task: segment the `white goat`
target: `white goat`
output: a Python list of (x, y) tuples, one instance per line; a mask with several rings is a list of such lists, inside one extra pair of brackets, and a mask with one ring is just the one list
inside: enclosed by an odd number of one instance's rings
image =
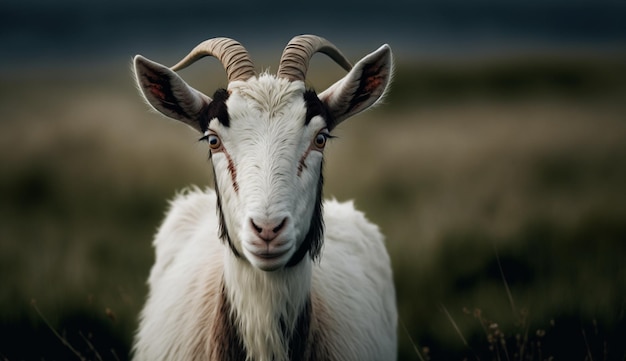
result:
[[(349, 203), (322, 202), (322, 174), (323, 150), (333, 128), (347, 118), (373, 105), (384, 94), (392, 73), (392, 56), (389, 46), (384, 45), (352, 66), (333, 44), (317, 36), (304, 35), (293, 38), (283, 52), (277, 75), (263, 74), (257, 76), (246, 50), (231, 38), (214, 38), (201, 43), (185, 58), (171, 69), (139, 56), (134, 58), (134, 69), (140, 89), (148, 102), (164, 115), (184, 122), (201, 133), (209, 146), (215, 180), (215, 190), (190, 189), (172, 200), (170, 211), (155, 238), (156, 260), (149, 278), (150, 294), (142, 313), (134, 347), (134, 359), (139, 360), (244, 360), (267, 361), (298, 360), (394, 360), (397, 352), (397, 313), (390, 261), (379, 230)], [(218, 90), (212, 99), (187, 85), (175, 72), (208, 55), (219, 58), (227, 71), (229, 82), (227, 90)], [(324, 52), (350, 73), (319, 95), (304, 86), (309, 60), (315, 52)]]

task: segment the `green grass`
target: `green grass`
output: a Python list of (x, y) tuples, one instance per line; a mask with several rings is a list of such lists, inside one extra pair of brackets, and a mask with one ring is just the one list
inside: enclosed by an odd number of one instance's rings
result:
[[(400, 328), (400, 360), (465, 360), (609, 359), (624, 359), (626, 330), (626, 269), (624, 265), (626, 230), (626, 118), (624, 61), (536, 59), (468, 64), (424, 64), (399, 66), (394, 87), (384, 106), (341, 124), (327, 150), (325, 194), (343, 200), (352, 199), (384, 231), (394, 267), (400, 317), (408, 332)], [(42, 79), (14, 76), (0, 84), (0, 359), (77, 359), (76, 354), (53, 334), (52, 328), (86, 359), (126, 359), (147, 289), (145, 283), (153, 259), (151, 239), (167, 206), (167, 200), (187, 184), (209, 185), (211, 177), (206, 151), (186, 127), (149, 112), (137, 94), (124, 65), (108, 74), (97, 74), (85, 80), (54, 74)]]

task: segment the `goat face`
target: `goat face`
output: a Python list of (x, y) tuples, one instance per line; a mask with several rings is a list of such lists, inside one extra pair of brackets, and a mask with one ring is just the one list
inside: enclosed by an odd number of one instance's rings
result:
[(316, 254), (321, 242), (321, 224), (320, 205), (322, 154), (329, 132), (328, 126), (324, 118), (318, 114), (310, 119), (306, 119), (308, 109), (304, 96), (304, 86), (302, 82), (292, 82), (266, 75), (243, 82), (232, 83), (229, 87), (230, 94), (225, 105), (228, 110), (228, 123), (216, 118), (209, 120), (204, 138), (209, 144), (220, 201), (224, 238), (228, 240), (235, 253), (242, 255), (255, 266), (263, 270), (276, 270), (301, 257), (309, 250)]
[[(264, 271), (271, 271), (298, 264), (308, 254), (313, 258), (319, 255), (323, 236), (321, 206), (323, 150), (332, 130), (339, 122), (371, 106), (383, 95), (391, 76), (391, 51), (386, 45), (364, 58), (353, 68), (335, 47), (322, 38), (311, 36), (298, 36), (289, 43), (283, 54), (277, 76), (266, 74), (256, 76), (244, 48), (233, 40), (224, 38), (212, 39), (201, 44), (172, 69), (177, 70), (206, 55), (217, 56), (224, 64), (230, 80), (227, 90), (218, 90), (212, 99), (190, 87), (173, 70), (139, 56), (135, 57), (135, 73), (139, 86), (148, 102), (164, 115), (183, 121), (202, 133), (209, 147), (214, 171), (222, 236), (236, 256), (244, 258), (254, 266)], [(317, 51), (324, 52), (351, 72), (318, 96), (312, 91), (305, 89), (304, 80), (309, 58)]]

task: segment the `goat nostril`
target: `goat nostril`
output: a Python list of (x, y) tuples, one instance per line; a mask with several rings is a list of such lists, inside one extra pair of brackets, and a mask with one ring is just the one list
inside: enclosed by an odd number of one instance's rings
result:
[(251, 218), (250, 221), (251, 225), (255, 231), (259, 234), (261, 234), (263, 229), (255, 224), (255, 223)]
[(287, 222), (287, 216), (279, 224), (272, 228), (273, 225), (257, 221), (256, 223), (251, 217), (250, 222), (250, 227), (254, 230), (256, 235), (262, 239), (268, 242), (272, 240), (278, 236), (280, 232), (284, 229)]
[(277, 233), (285, 226), (287, 218), (284, 218), (279, 225), (272, 229), (272, 231), (273, 233)]

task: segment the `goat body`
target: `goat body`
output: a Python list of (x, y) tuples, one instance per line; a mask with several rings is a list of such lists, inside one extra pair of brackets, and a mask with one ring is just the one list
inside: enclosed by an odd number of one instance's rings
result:
[[(391, 266), (381, 233), (350, 202), (322, 201), (322, 177), (323, 150), (332, 130), (342, 121), (374, 104), (383, 94), (391, 76), (391, 51), (386, 45), (359, 61), (354, 68), (332, 44), (314, 35), (293, 38), (285, 50), (277, 76), (266, 74), (256, 75), (244, 47), (230, 39), (218, 38), (202, 43), (172, 69), (179, 69), (206, 55), (213, 55), (224, 62), (230, 81), (228, 89), (220, 90), (211, 98), (190, 87), (170, 69), (139, 56), (135, 57), (135, 70), (139, 85), (149, 103), (161, 113), (184, 122), (200, 132), (209, 145), (216, 190), (192, 188), (176, 196), (155, 239), (156, 260), (149, 277), (150, 294), (142, 313), (134, 347), (134, 359), (139, 360), (236, 360), (259, 361), (314, 360), (392, 360), (396, 358), (397, 316)], [(304, 77), (310, 56), (317, 51), (326, 53), (351, 72), (320, 95), (305, 89)]]

